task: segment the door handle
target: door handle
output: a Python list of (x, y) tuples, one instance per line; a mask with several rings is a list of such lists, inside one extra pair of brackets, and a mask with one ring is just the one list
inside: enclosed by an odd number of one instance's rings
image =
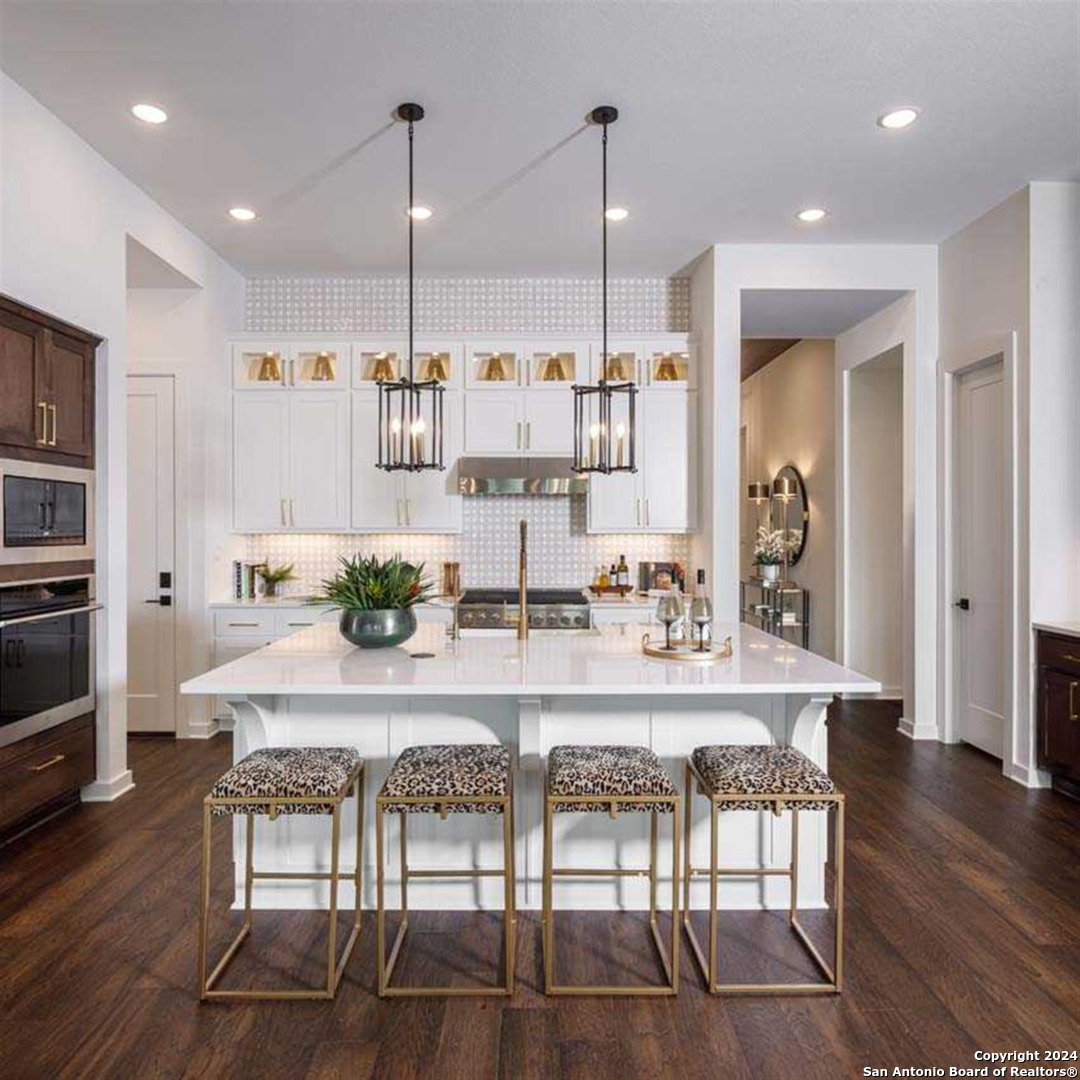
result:
[(41, 412), (41, 436), (35, 440), (39, 445), (48, 445), (48, 406), (46, 401), (38, 401), (38, 407)]
[(962, 611), (969, 611), (971, 606), (969, 598), (966, 597), (962, 597), (955, 601), (953, 606)]
[(172, 597), (167, 595), (154, 599), (148, 599), (143, 602), (147, 604), (155, 604), (164, 607), (168, 607), (172, 605)]
[(39, 764), (29, 767), (29, 771), (37, 772), (41, 772), (57, 765), (66, 760), (66, 755), (62, 753), (58, 753), (48, 760)]
[(57, 446), (57, 405), (50, 403), (48, 407), (52, 417), (52, 434), (50, 439), (48, 445), (53, 446)]

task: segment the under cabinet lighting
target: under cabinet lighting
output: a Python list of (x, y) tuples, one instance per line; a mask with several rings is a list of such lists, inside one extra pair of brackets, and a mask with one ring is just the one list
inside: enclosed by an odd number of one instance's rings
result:
[(916, 107), (906, 106), (885, 113), (878, 117), (877, 123), (880, 127), (890, 130), (897, 130), (905, 128), (914, 123), (919, 118), (919, 111)]
[(148, 124), (156, 125), (164, 123), (168, 118), (167, 113), (161, 107), (148, 103), (138, 103), (133, 105), (131, 111), (136, 118)]
[(246, 207), (231, 207), (228, 214), (235, 220), (242, 222), (249, 222), (255, 220), (257, 216), (254, 210)]
[(798, 212), (796, 216), (801, 221), (805, 223), (815, 223), (823, 220), (826, 216), (826, 211), (821, 208), (808, 208)]

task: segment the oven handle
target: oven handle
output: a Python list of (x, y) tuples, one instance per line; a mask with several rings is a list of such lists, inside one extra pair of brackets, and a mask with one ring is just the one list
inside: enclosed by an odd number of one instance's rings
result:
[(92, 612), (103, 609), (104, 605), (100, 604), (92, 604), (80, 607), (59, 609), (27, 616), (21, 616), (0, 621), (0, 628), (4, 628), (43, 620), (88, 612)]

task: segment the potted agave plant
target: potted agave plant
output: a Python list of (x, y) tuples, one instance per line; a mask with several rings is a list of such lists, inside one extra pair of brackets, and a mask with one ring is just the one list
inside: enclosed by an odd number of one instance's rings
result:
[(754, 547), (754, 563), (758, 565), (763, 581), (774, 582), (779, 580), (780, 569), (784, 562), (785, 542), (783, 530), (773, 530), (761, 525), (757, 530)]
[(417, 624), (414, 606), (429, 598), (433, 585), (423, 577), (424, 565), (415, 566), (396, 556), (382, 561), (375, 555), (364, 557), (358, 555), (350, 559), (342, 557), (340, 570), (336, 577), (322, 581), (322, 591), (310, 602), (340, 609), (340, 632), (351, 643), (362, 648), (379, 648), (400, 645), (415, 633)]

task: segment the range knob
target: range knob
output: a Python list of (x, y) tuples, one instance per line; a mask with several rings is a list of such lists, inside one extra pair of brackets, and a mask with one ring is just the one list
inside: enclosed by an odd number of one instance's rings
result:
[(570, 627), (573, 625), (573, 621), (572, 616), (565, 614), (561, 616), (560, 621), (561, 626), (566, 627)]

